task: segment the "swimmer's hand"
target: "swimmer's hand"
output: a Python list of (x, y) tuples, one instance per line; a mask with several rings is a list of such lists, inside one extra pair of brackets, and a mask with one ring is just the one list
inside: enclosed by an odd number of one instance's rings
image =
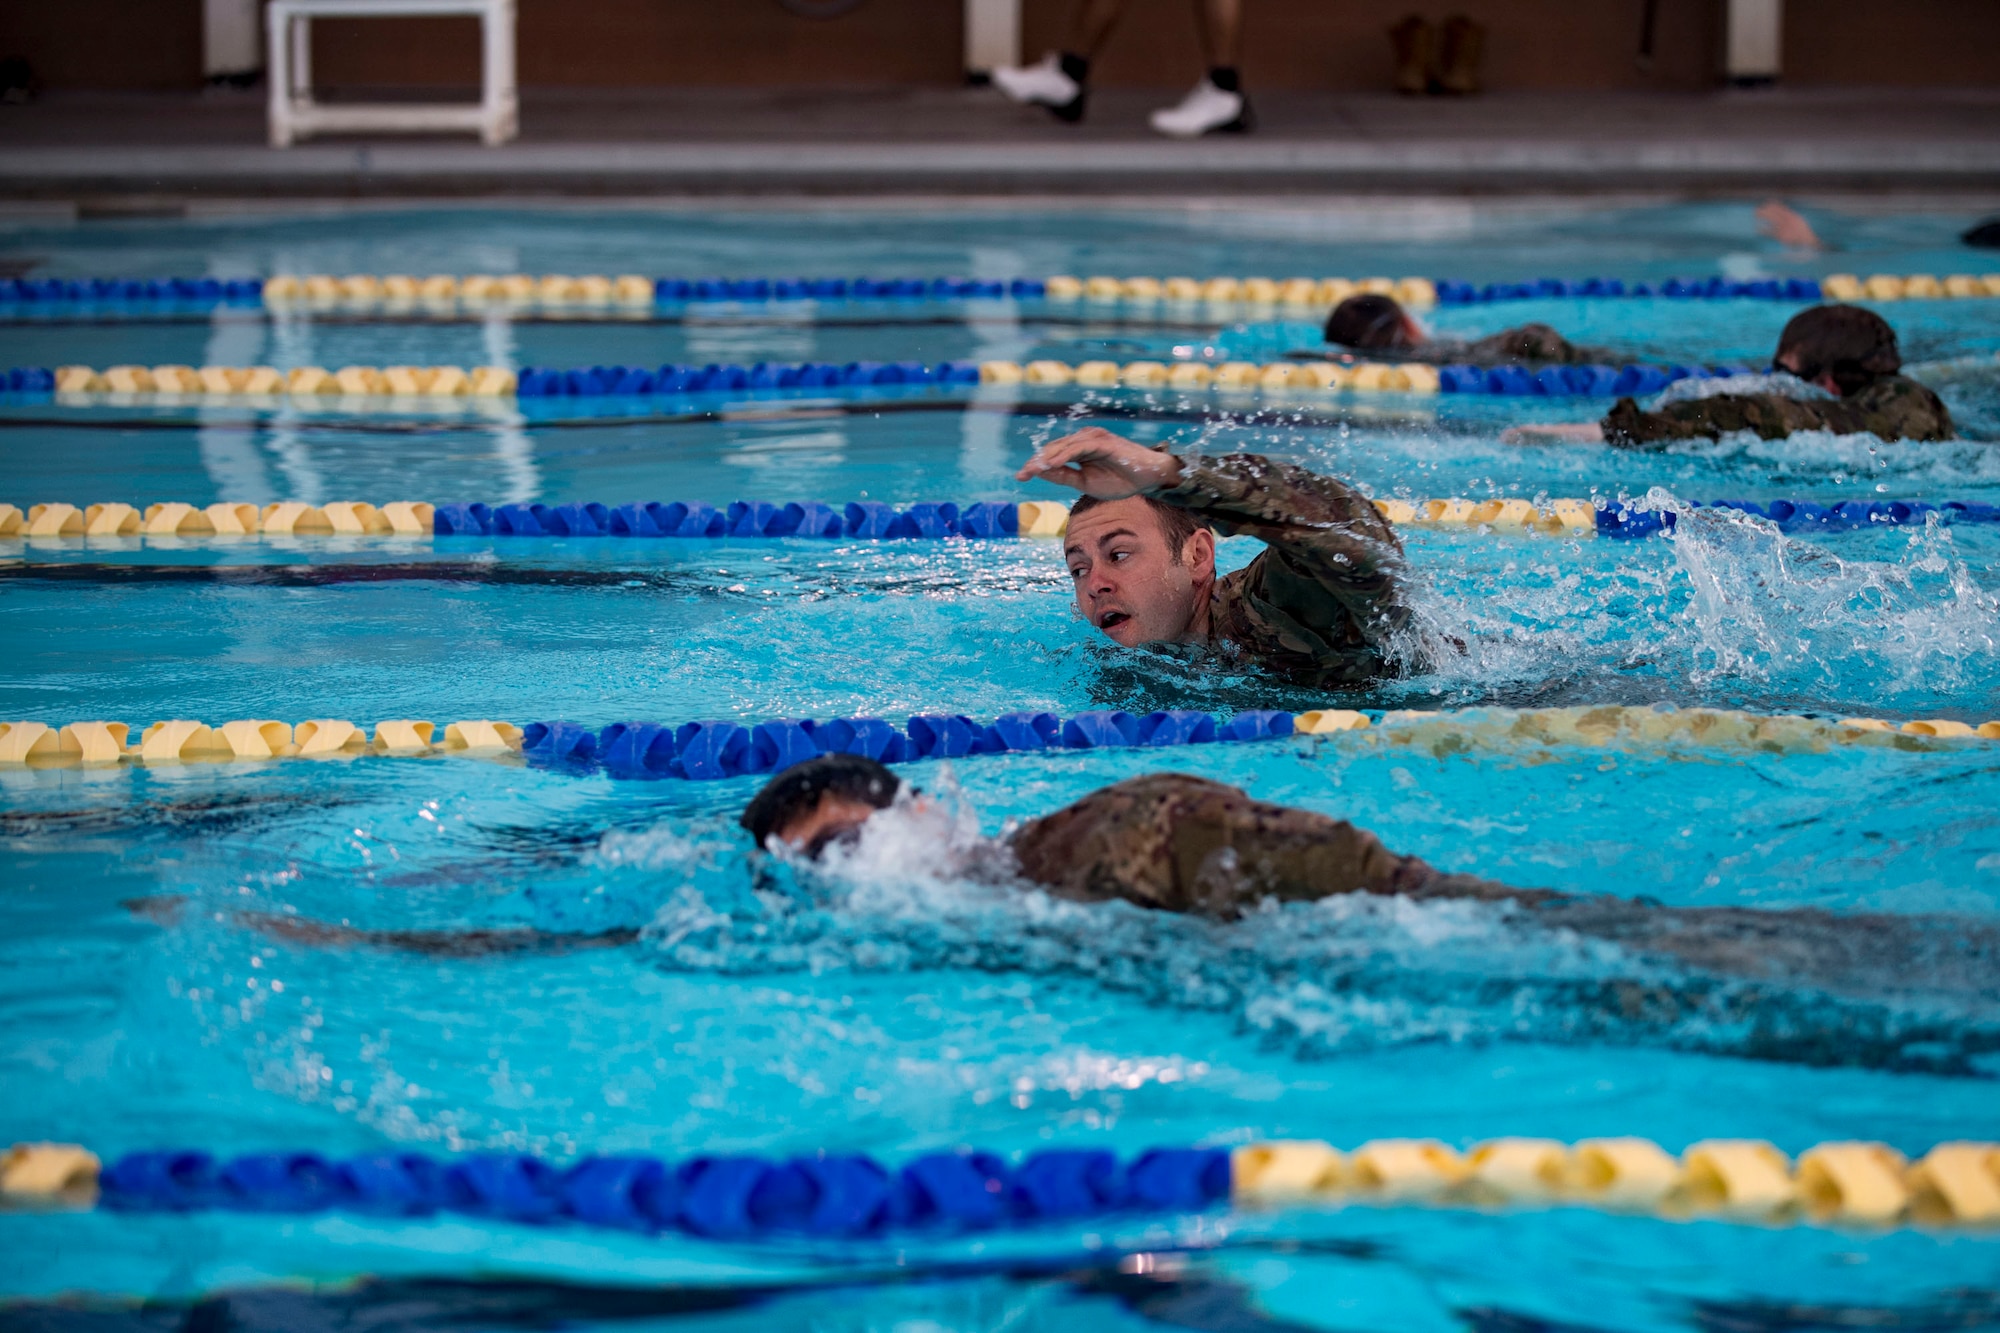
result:
[(1181, 463), (1174, 455), (1152, 449), (1097, 427), (1089, 427), (1043, 446), (1017, 474), (1017, 482), (1041, 478), (1103, 500), (1116, 500), (1173, 486), (1181, 480)]
[(1825, 247), (1810, 225), (1801, 215), (1778, 200), (1772, 198), (1760, 205), (1754, 213), (1759, 230), (1786, 247), (1805, 250), (1820, 250)]
[(1563, 441), (1603, 442), (1605, 438), (1601, 424), (1596, 422), (1558, 423), (1528, 424), (1508, 428), (1499, 436), (1502, 444), (1533, 444)]

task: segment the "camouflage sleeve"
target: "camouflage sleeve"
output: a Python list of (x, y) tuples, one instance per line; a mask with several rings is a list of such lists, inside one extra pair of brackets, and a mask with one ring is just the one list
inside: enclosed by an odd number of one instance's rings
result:
[(1399, 538), (1369, 500), (1345, 482), (1254, 455), (1231, 455), (1207, 461), (1184, 461), (1182, 481), (1155, 494), (1155, 499), (1187, 510), (1225, 535), (1250, 534), (1270, 548), (1246, 569), (1230, 576), (1219, 590), (1217, 632), (1279, 669), (1308, 671), (1354, 683), (1380, 674), (1384, 641), (1410, 620), (1409, 578)]
[(1888, 376), (1870, 385), (1850, 401), (1859, 412), (1860, 428), (1882, 439), (1944, 440), (1954, 438), (1954, 425), (1948, 409), (1935, 392), (1906, 376)]
[(1723, 395), (1668, 404), (1651, 411), (1642, 411), (1631, 397), (1620, 398), (1601, 423), (1607, 442), (1620, 447), (1645, 447), (1676, 439), (1705, 438), (1715, 439), (1732, 432), (1747, 430), (1767, 439), (1779, 439), (1795, 431), (1815, 428), (1849, 432), (1860, 427), (1835, 425), (1828, 418), (1847, 406), (1837, 402), (1804, 401), (1777, 395)]
[(1778, 439), (1798, 431), (1819, 430), (1840, 434), (1870, 433), (1881, 439), (1939, 440), (1953, 437), (1949, 411), (1932, 390), (1902, 376), (1890, 376), (1845, 399), (1805, 400), (1771, 394), (1722, 395), (1670, 404), (1650, 412), (1640, 410), (1631, 398), (1621, 398), (1601, 423), (1608, 443), (1623, 447), (1645, 447), (1665, 440), (1701, 437), (1714, 438), (1745, 429), (1767, 439)]
[(1554, 896), (1460, 876), (1441, 875), (1420, 859), (1392, 854), (1372, 833), (1330, 816), (1253, 800), (1242, 790), (1183, 773), (1153, 773), (1105, 787), (1054, 813), (1024, 823), (1008, 841), (1022, 875), (1061, 897), (1084, 901), (1123, 899), (1149, 908), (1230, 918), (1265, 899), (1308, 900), (1352, 892), (1419, 897), (1469, 897), (1537, 904)]

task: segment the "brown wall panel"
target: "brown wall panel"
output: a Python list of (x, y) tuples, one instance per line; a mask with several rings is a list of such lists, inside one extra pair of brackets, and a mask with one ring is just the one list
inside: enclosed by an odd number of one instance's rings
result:
[[(1394, 62), (1386, 29), (1413, 11), (1440, 25), (1449, 14), (1465, 13), (1483, 25), (1488, 32), (1483, 65), (1485, 85), (1492, 90), (1698, 88), (1713, 84), (1718, 66), (1720, 0), (1661, 0), (1652, 68), (1641, 70), (1636, 59), (1641, 29), (1642, 0), (1462, 0), (1454, 4), (1412, 4), (1410, 0), (1245, 0), (1244, 78), (1253, 87), (1359, 92), (1390, 89)], [(1092, 77), (1106, 86), (1181, 88), (1192, 84), (1200, 69), (1190, 0), (1131, 0)], [(1028, 59), (1061, 46), (1075, 0), (1024, 0), (1023, 49)]]
[(1783, 57), (1786, 84), (1806, 86), (1993, 86), (2000, 83), (2000, 0), (1787, 0)]
[[(479, 20), (469, 17), (443, 17), (315, 20), (312, 25), (312, 58), (315, 87), (321, 90), (374, 87), (403, 88), (445, 87), (463, 89), (477, 88), (481, 78), (481, 41)], [(526, 75), (525, 62), (522, 58), (519, 73)]]
[(199, 0), (0, 0), (0, 57), (25, 56), (44, 85), (53, 88), (81, 87), (157, 91), (200, 88), (203, 74)]
[[(815, 19), (793, 15), (773, 0), (519, 0), (519, 78), (526, 87), (647, 87), (669, 85), (779, 85), (783, 86), (952, 85), (963, 80), (960, 0), (868, 0), (839, 18)], [(476, 34), (471, 23), (452, 20), (352, 20), (314, 25), (340, 37), (314, 38), (327, 86), (472, 84), (478, 77)], [(392, 43), (368, 35), (391, 24), (398, 34)]]
[[(960, 79), (961, 0), (864, 0), (852, 13), (829, 21), (796, 17), (772, 0), (520, 0), (520, 73), (529, 87), (951, 85)], [(1714, 85), (1719, 71), (1721, 0), (1661, 0), (1654, 65), (1642, 71), (1635, 60), (1643, 0), (1465, 0), (1433, 6), (1405, 0), (1247, 0), (1245, 75), (1253, 87), (1372, 92), (1388, 88), (1392, 56), (1383, 30), (1413, 8), (1435, 21), (1462, 9), (1489, 28), (1485, 80), (1494, 91), (1542, 89), (1697, 89)], [(2000, 0), (1787, 0), (1785, 82), (1791, 86), (2000, 86)], [(201, 83), (200, 0), (0, 0), (0, 55), (25, 55), (49, 88), (192, 89)], [(477, 44), (468, 19), (323, 21), (315, 26), (321, 86), (469, 86), (477, 80)], [(1099, 64), (1098, 83), (1184, 89), (1199, 73), (1189, 0), (1132, 0), (1126, 19)], [(1059, 45), (1075, 0), (1024, 0), (1023, 47), (1030, 59)]]

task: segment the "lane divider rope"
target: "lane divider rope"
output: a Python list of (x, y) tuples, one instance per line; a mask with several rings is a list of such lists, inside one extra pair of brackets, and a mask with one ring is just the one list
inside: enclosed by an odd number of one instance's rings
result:
[[(738, 501), (720, 507), (687, 502), (516, 504), (339, 501), (322, 503), (156, 503), (142, 507), (125, 503), (0, 505), (0, 538), (31, 538), (421, 536), (907, 539), (1058, 537), (1066, 532), (1068, 505), (1055, 500), (1012, 502), (921, 502), (901, 508), (875, 501), (845, 503)], [(1381, 515), (1395, 525), (1531, 532), (1577, 537), (1639, 538), (1677, 529), (1679, 511), (1576, 499), (1408, 500), (1389, 498), (1372, 501)], [(1848, 530), (1865, 527), (2000, 522), (2000, 506), (1971, 501), (1848, 501), (1828, 506), (1800, 500), (1754, 500), (1678, 501), (1690, 509), (1726, 509), (1769, 520), (1787, 532)]]
[(0, 278), (0, 306), (65, 304), (296, 305), (395, 306), (465, 301), (472, 304), (562, 306), (652, 305), (658, 303), (875, 300), (1047, 299), (1144, 305), (1159, 303), (1327, 308), (1356, 293), (1381, 293), (1415, 307), (1556, 298), (1762, 299), (1794, 302), (2000, 297), (2000, 274), (1841, 275), (1821, 278), (1672, 277), (1656, 281), (1600, 277), (1476, 283), (1443, 278), (1175, 277), (1052, 276), (1046, 279), (896, 278), (688, 278), (624, 275), (275, 275), (269, 278)]
[(1345, 1152), (1317, 1140), (1259, 1142), (1236, 1148), (1162, 1147), (1121, 1158), (1100, 1148), (1046, 1148), (1016, 1160), (982, 1151), (926, 1153), (892, 1170), (863, 1155), (822, 1153), (779, 1160), (747, 1155), (701, 1156), (675, 1163), (644, 1156), (587, 1157), (564, 1167), (524, 1154), (472, 1153), (442, 1158), (397, 1151), (335, 1160), (310, 1151), (261, 1152), (222, 1159), (195, 1149), (128, 1152), (108, 1166), (79, 1144), (19, 1143), (0, 1156), (0, 1198), (12, 1205), (139, 1212), (217, 1210), (290, 1215), (338, 1210), (400, 1217), (451, 1213), (533, 1224), (573, 1223), (653, 1233), (672, 1229), (721, 1240), (869, 1236), (895, 1231), (969, 1232), (1127, 1214), (1344, 1205), (1579, 1206), (1679, 1220), (1705, 1219), (1762, 1225), (1802, 1223), (1849, 1228), (1990, 1228), (2000, 1223), (2000, 1144), (1963, 1141), (1938, 1144), (1914, 1163), (1882, 1142), (1822, 1142), (1792, 1158), (1765, 1140), (1709, 1139), (1672, 1154), (1647, 1138), (1601, 1138), (1576, 1143), (1519, 1137), (1488, 1140), (1463, 1153), (1435, 1139), (1379, 1139)]
[(398, 400), (653, 397), (725, 392), (925, 386), (950, 390), (982, 385), (1073, 386), (1080, 389), (1161, 389), (1275, 396), (1388, 393), (1542, 397), (1647, 396), (1681, 380), (1722, 378), (1760, 373), (1749, 365), (1576, 365), (1483, 367), (1358, 361), (1204, 362), (1035, 360), (1025, 364), (998, 360), (983, 362), (924, 362), (777, 363), (593, 367), (572, 369), (435, 366), (255, 367), (160, 365), (16, 367), (0, 375), (0, 391), (22, 394), (54, 393), (64, 403), (233, 399), (267, 403), (279, 400)]
[(563, 719), (532, 722), (388, 720), (369, 728), (336, 718), (295, 723), (250, 718), (214, 725), (187, 719), (154, 722), (141, 731), (115, 721), (0, 721), (0, 764), (48, 766), (453, 754), (522, 755), (529, 761), (619, 777), (712, 780), (772, 773), (824, 753), (851, 753), (888, 763), (1039, 751), (1150, 748), (1358, 733), (1386, 745), (1450, 753), (1466, 747), (1694, 747), (1770, 753), (1818, 753), (1855, 746), (1931, 749), (1938, 742), (2000, 740), (2000, 719), (1976, 724), (1940, 717), (1895, 723), (1874, 717), (1824, 718), (1654, 706), (1583, 706), (1559, 709), (1365, 712), (1351, 709), (1243, 710), (1224, 720), (1200, 711), (1170, 710), (1138, 715), (1120, 710), (1091, 710), (1065, 718), (1046, 711), (1012, 711), (986, 723), (957, 714), (918, 714), (899, 726), (882, 718), (702, 720), (677, 725), (630, 720), (596, 728)]

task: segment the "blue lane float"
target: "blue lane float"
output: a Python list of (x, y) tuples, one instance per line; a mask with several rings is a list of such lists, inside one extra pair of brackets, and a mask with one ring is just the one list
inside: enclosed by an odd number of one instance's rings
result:
[[(1922, 526), (1934, 518), (1947, 525), (2000, 522), (2000, 506), (1977, 502), (1849, 501), (1830, 506), (1784, 499), (1761, 502), (1744, 500), (1681, 501), (1686, 510), (1706, 508), (1730, 510), (1769, 520), (1785, 532), (1842, 531), (1877, 526)], [(1675, 529), (1676, 510), (1643, 509), (1624, 503), (1600, 507), (1596, 513), (1596, 531), (1600, 537), (1640, 538)]]
[(791, 300), (954, 300), (1014, 298), (1039, 298), (1045, 294), (1045, 284), (1041, 280), (1018, 278), (1009, 280), (942, 277), (932, 278), (737, 278), (696, 279), (664, 277), (654, 280), (655, 300), (665, 303), (786, 301)]
[(1245, 710), (1224, 721), (1204, 712), (1173, 710), (1137, 715), (1119, 710), (1096, 710), (1064, 718), (1048, 712), (1014, 712), (985, 723), (964, 715), (918, 714), (901, 726), (881, 718), (789, 718), (750, 722), (721, 719), (692, 721), (675, 726), (649, 721), (619, 721), (598, 729), (567, 720), (532, 721), (522, 728), (522, 754), (531, 765), (576, 771), (601, 770), (613, 778), (674, 778), (703, 781), (770, 774), (825, 753), (858, 754), (887, 764), (1010, 753), (1168, 746), (1273, 740), (1295, 734), (1295, 715), (1283, 711)]
[(1709, 366), (1675, 365), (1556, 365), (1537, 368), (1515, 365), (1489, 367), (1456, 364), (1439, 367), (1439, 391), (1444, 394), (1519, 397), (1646, 397), (1680, 380), (1725, 378), (1766, 373), (1754, 367), (1740, 364)]
[(437, 536), (533, 536), (679, 538), (686, 539), (807, 537), (833, 539), (997, 539), (1019, 535), (1019, 505), (1009, 502), (918, 502), (902, 510), (879, 502), (852, 502), (840, 507), (817, 503), (736, 501), (721, 509), (700, 503), (646, 502), (618, 505), (595, 503), (486, 505), (481, 503), (449, 503), (433, 506), (432, 529)]
[(52, 393), (55, 386), (55, 377), (52, 369), (43, 367), (15, 367), (0, 373), (0, 392), (23, 393), (40, 395)]
[(608, 365), (569, 369), (528, 366), (518, 372), (516, 393), (519, 398), (669, 396), (710, 392), (733, 392), (768, 389), (818, 389), (897, 385), (967, 386), (979, 384), (978, 363), (960, 361), (920, 362), (885, 362), (857, 361), (846, 363), (756, 363), (749, 365), (714, 363), (698, 366), (668, 363), (655, 367)]
[(1598, 277), (1581, 279), (1540, 278), (1529, 281), (1476, 284), (1446, 278), (1433, 281), (1439, 305), (1464, 305), (1539, 299), (1587, 297), (1592, 298), (1744, 299), (1795, 302), (1816, 302), (1824, 298), (1819, 282), (1805, 278), (1733, 280), (1718, 276), (1692, 278), (1669, 278), (1661, 282), (1634, 281)]
[(310, 1214), (337, 1210), (379, 1216), (463, 1215), (531, 1225), (570, 1223), (648, 1233), (675, 1231), (721, 1240), (866, 1237), (897, 1231), (947, 1234), (1132, 1213), (1200, 1211), (1228, 1203), (1233, 1182), (1230, 1153), (1219, 1148), (1165, 1147), (1140, 1153), (1128, 1161), (1102, 1149), (1048, 1149), (1012, 1163), (998, 1154), (974, 1151), (924, 1154), (893, 1170), (861, 1154), (820, 1154), (779, 1160), (747, 1155), (698, 1157), (677, 1163), (640, 1156), (590, 1157), (563, 1168), (523, 1154), (478, 1153), (440, 1160), (409, 1152), (332, 1159), (310, 1152), (264, 1152), (223, 1159), (195, 1150), (136, 1151), (112, 1163), (99, 1177), (101, 1206), (123, 1212), (229, 1211), (265, 1214)]
[(0, 307), (63, 304), (122, 304), (171, 305), (177, 307), (212, 307), (224, 304), (256, 305), (262, 301), (263, 283), (261, 279), (170, 278), (156, 279), (95, 277), (76, 279), (42, 278), (0, 278)]

